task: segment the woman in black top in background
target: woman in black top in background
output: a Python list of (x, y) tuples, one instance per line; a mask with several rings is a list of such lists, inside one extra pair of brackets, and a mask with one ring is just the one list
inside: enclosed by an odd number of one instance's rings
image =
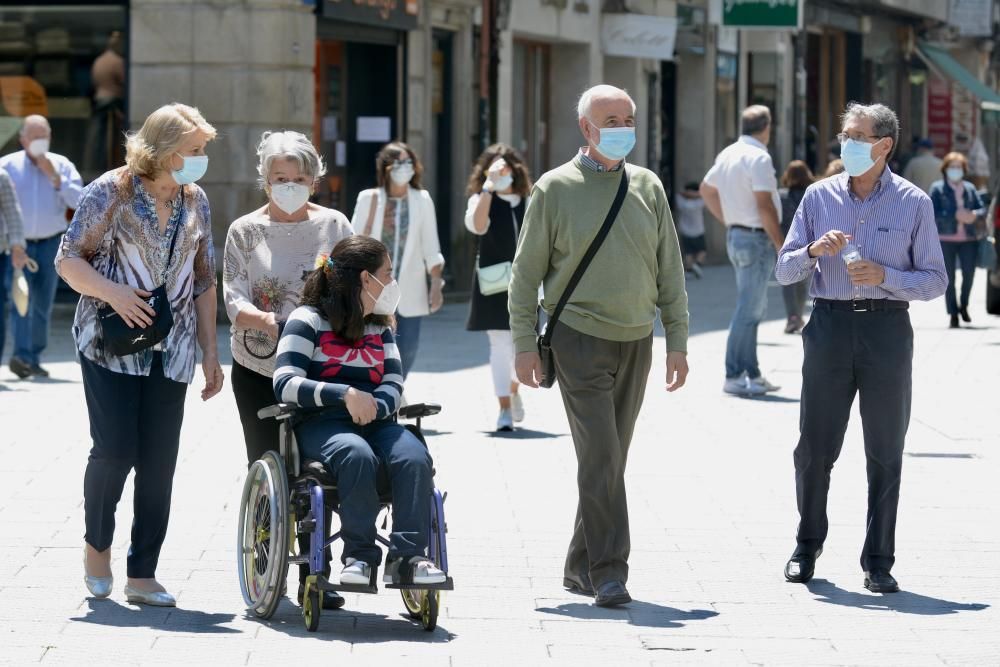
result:
[(512, 431), (514, 422), (523, 421), (524, 410), (513, 371), (514, 350), (510, 329), (505, 280), (509, 280), (509, 269), (515, 253), (529, 193), (532, 186), (529, 170), (522, 157), (512, 147), (499, 143), (488, 147), (474, 163), (466, 191), (470, 195), (464, 222), (469, 231), (478, 236), (477, 251), (477, 270), (474, 275), (470, 311), (466, 329), (470, 331), (487, 331), (490, 343), (490, 362), (495, 391), (500, 409), (496, 431)]

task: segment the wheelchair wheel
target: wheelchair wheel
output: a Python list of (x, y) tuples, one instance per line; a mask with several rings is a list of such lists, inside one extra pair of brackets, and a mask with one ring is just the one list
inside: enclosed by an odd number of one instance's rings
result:
[(423, 604), (421, 610), (421, 624), (424, 629), (429, 632), (435, 630), (438, 617), (440, 598), (440, 592), (435, 590), (433, 591), (422, 591), (423, 599)]
[(420, 619), (422, 614), (423, 597), (427, 592), (415, 589), (401, 589), (401, 595), (404, 605), (408, 614), (411, 619), (416, 620)]
[(319, 591), (314, 582), (310, 582), (307, 586), (306, 594), (304, 595), (302, 611), (304, 623), (308, 632), (315, 632), (318, 630), (321, 611), (321, 596)]
[(242, 494), (238, 535), (238, 570), (242, 595), (249, 611), (259, 618), (267, 619), (273, 615), (280, 601), (287, 574), (289, 549), (287, 523), (289, 511), (288, 481), (283, 462), (277, 453), (270, 451), (250, 467)]

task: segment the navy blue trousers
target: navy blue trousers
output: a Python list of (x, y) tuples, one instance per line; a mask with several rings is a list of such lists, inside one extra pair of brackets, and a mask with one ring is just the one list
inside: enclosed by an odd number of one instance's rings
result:
[(135, 578), (154, 578), (160, 550), (168, 527), (173, 477), (177, 458), (187, 384), (164, 378), (161, 353), (154, 353), (150, 376), (137, 376), (115, 373), (80, 355), (85, 393), (93, 442), (84, 479), (86, 542), (98, 551), (104, 551), (112, 545), (115, 527), (115, 512), (129, 472), (134, 469), (134, 516), (127, 562), (127, 576)]
[(300, 425), (296, 431), (300, 452), (304, 458), (323, 462), (336, 481), (339, 499), (339, 511), (344, 548), (342, 561), (350, 557), (375, 565), (380, 564), (382, 553), (376, 542), (376, 521), (380, 505), (377, 485), (380, 478), (387, 478), (392, 497), (392, 531), (390, 535), (389, 560), (427, 554), (432, 486), (432, 460), (427, 449), (414, 434), (396, 422), (383, 420), (361, 427), (353, 423), (345, 411), (343, 415), (319, 417)]

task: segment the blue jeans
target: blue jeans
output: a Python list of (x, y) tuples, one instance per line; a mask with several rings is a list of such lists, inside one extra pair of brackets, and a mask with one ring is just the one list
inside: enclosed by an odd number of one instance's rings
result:
[(344, 544), (342, 560), (351, 557), (377, 566), (381, 561), (381, 550), (376, 542), (376, 521), (380, 506), (377, 483), (387, 476), (392, 498), (392, 529), (388, 556), (390, 560), (427, 554), (432, 487), (432, 460), (427, 449), (414, 434), (398, 423), (388, 420), (373, 422), (363, 427), (355, 425), (345, 410), (334, 415), (318, 417), (304, 423), (295, 430), (302, 457), (322, 462), (336, 481), (342, 537)]
[(0, 359), (2, 359), (6, 336), (6, 327), (8, 308), (8, 296), (10, 293), (13, 267), (11, 256), (5, 252), (0, 252)]
[(725, 362), (727, 380), (738, 377), (745, 371), (752, 379), (761, 376), (757, 354), (757, 340), (758, 326), (764, 317), (767, 304), (767, 286), (776, 262), (776, 252), (767, 234), (730, 227), (727, 236), (727, 251), (735, 272), (738, 295), (736, 309), (730, 323)]
[(405, 317), (396, 313), (397, 328), (395, 336), (395, 340), (401, 357), (402, 373), (405, 380), (414, 364), (419, 344), (422, 317)]
[[(967, 308), (968, 306), (975, 273), (978, 250), (978, 241), (972, 240), (961, 242), (941, 242), (942, 250), (949, 282), (945, 296), (946, 307), (948, 315), (957, 315), (960, 307)], [(956, 265), (962, 272), (962, 282), (960, 297), (956, 298)]]
[(27, 241), (26, 248), (27, 255), (36, 261), (39, 267), (37, 272), (24, 271), (29, 290), (28, 314), (23, 318), (14, 310), (12, 314), (14, 337), (13, 355), (31, 365), (39, 365), (41, 352), (47, 347), (51, 314), (58, 281), (58, 276), (55, 269), (54, 262), (61, 240), (62, 234), (45, 239)]

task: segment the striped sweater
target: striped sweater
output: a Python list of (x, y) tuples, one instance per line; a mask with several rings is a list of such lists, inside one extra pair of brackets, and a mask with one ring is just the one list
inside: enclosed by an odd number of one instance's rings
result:
[(391, 328), (373, 325), (367, 326), (363, 337), (356, 343), (349, 342), (333, 333), (327, 320), (313, 307), (303, 306), (295, 309), (289, 316), (278, 344), (273, 382), (276, 397), (280, 401), (310, 408), (334, 406), (344, 407), (345, 393), (351, 388), (372, 394), (377, 404), (377, 420), (387, 419), (397, 412), (403, 387), (401, 363)]

